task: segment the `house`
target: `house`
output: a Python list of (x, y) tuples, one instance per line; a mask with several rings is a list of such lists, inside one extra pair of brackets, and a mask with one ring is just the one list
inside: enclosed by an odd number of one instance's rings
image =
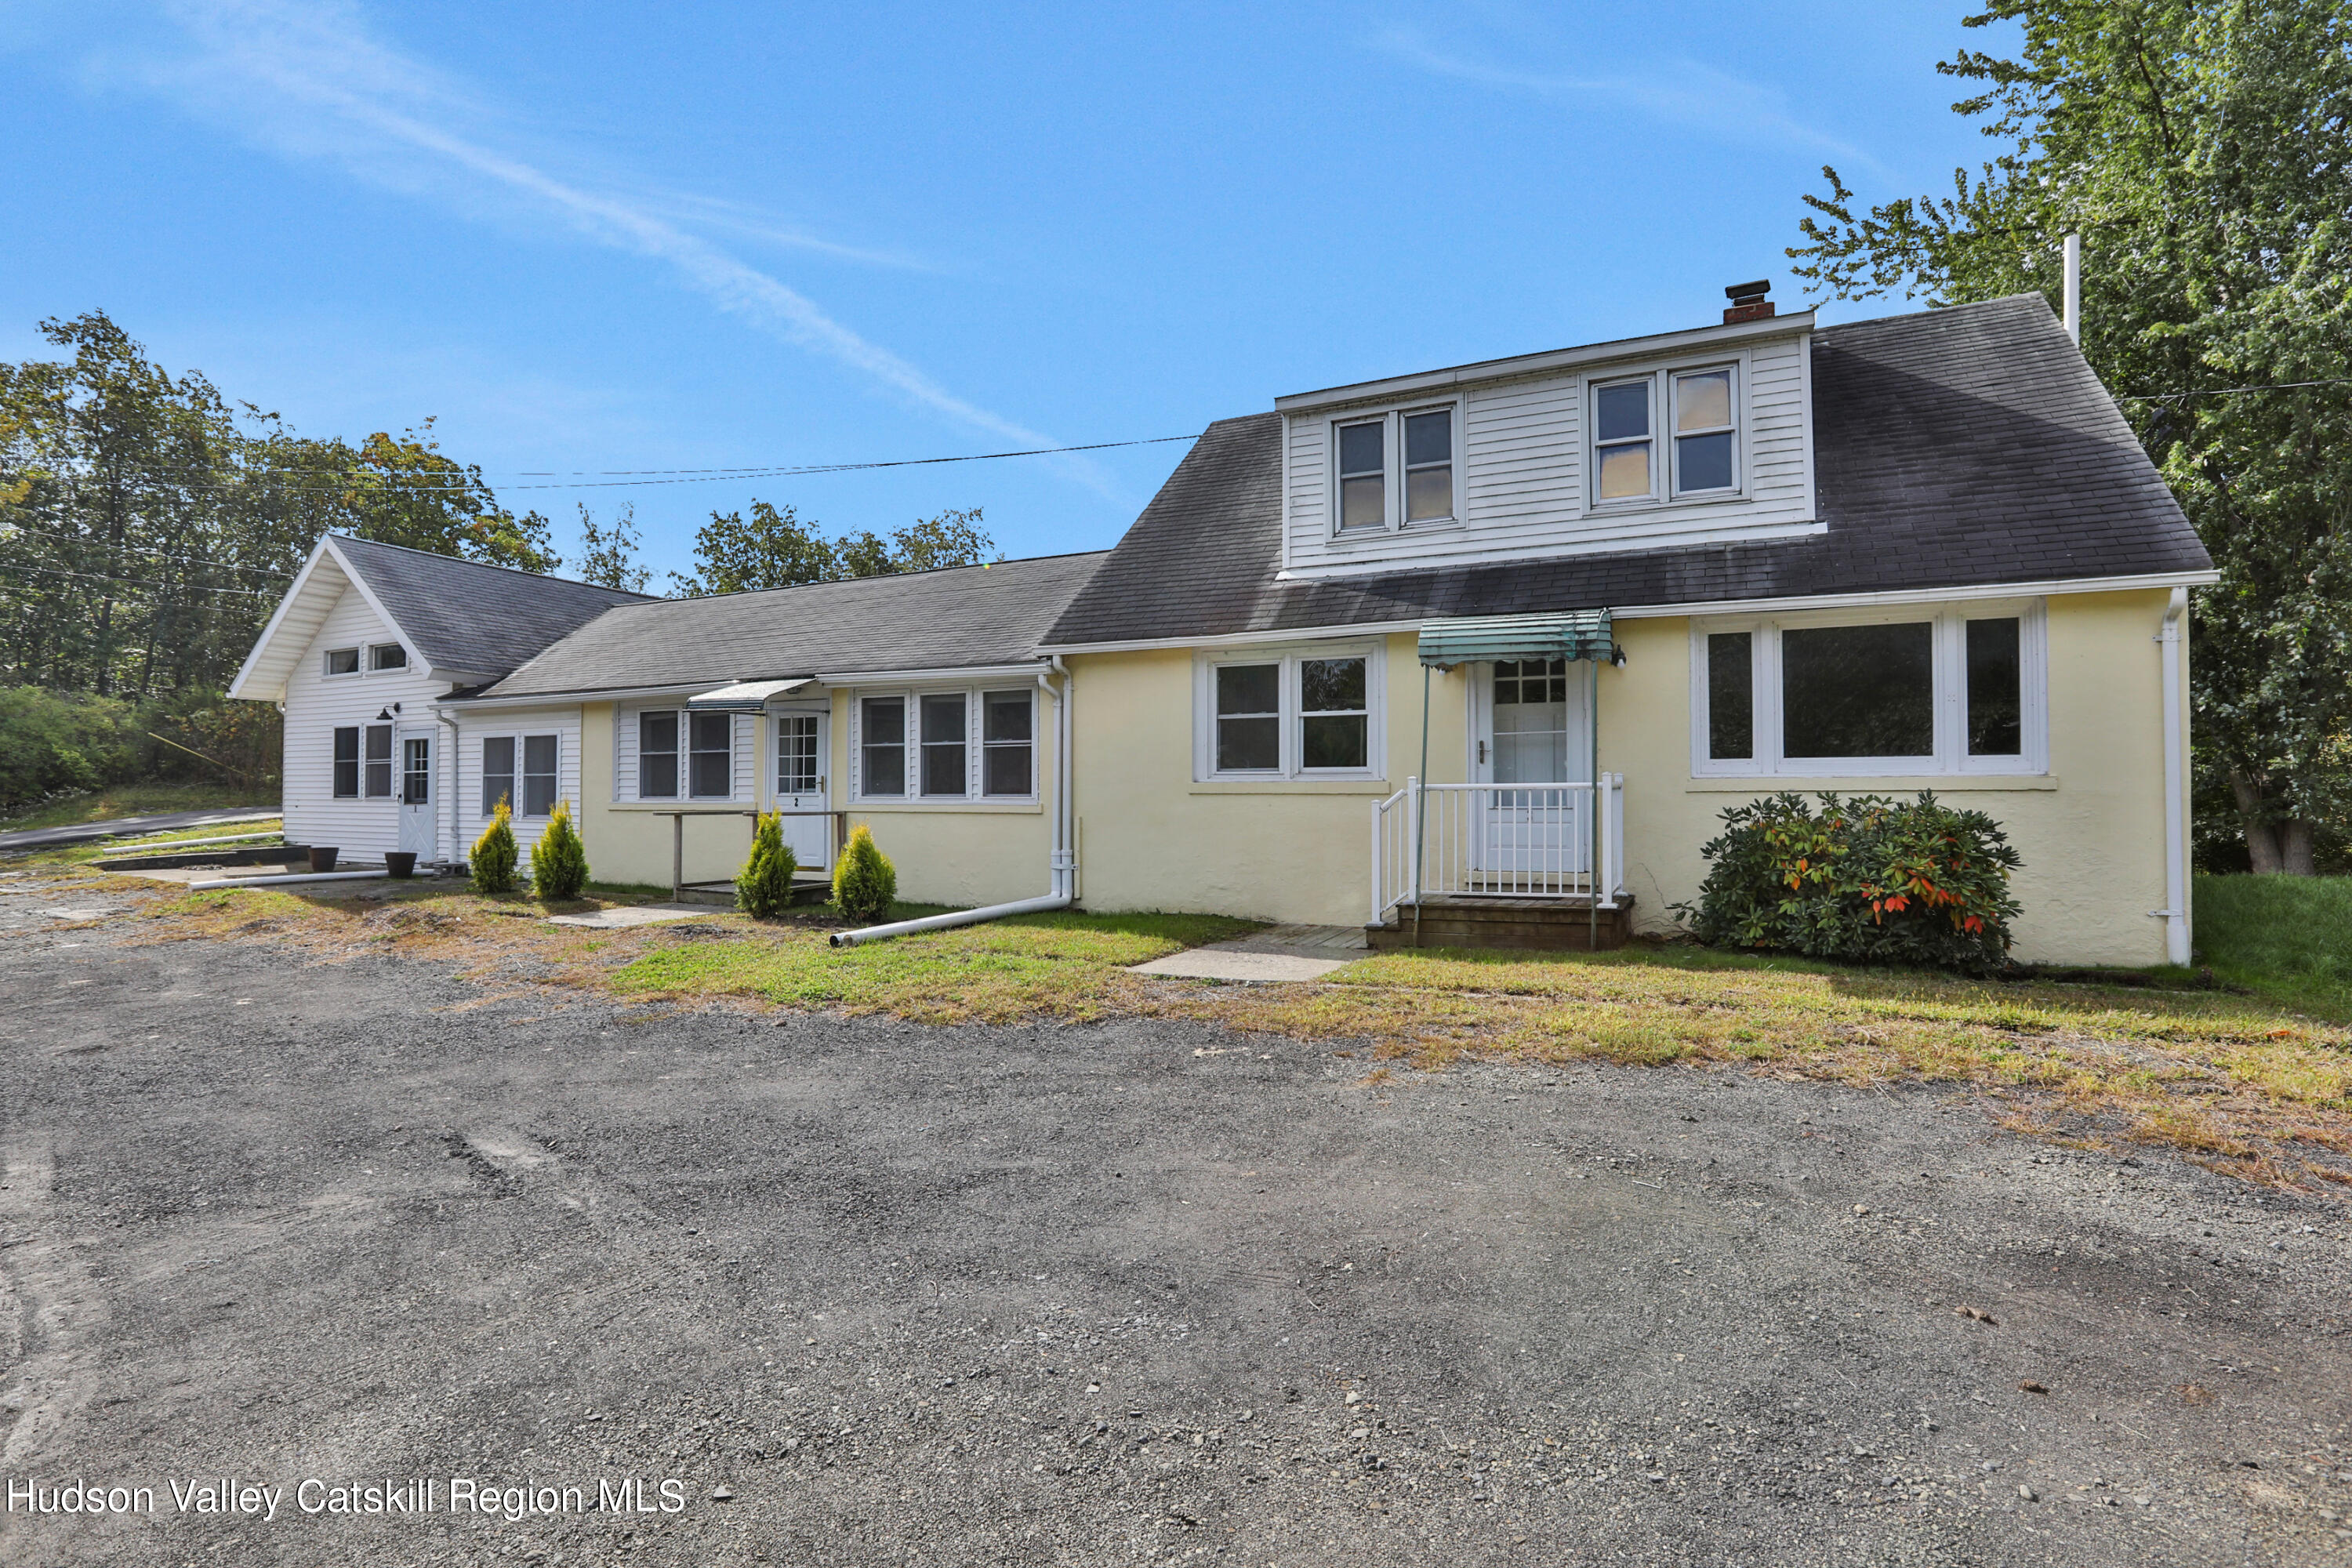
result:
[[(752, 809), (783, 807), (805, 864), (824, 866), (847, 823), (868, 823), (914, 899), (982, 905), (1053, 890), (1098, 909), (1194, 910), (1370, 927), (1379, 942), (1567, 942), (1667, 928), (1706, 874), (1701, 849), (1726, 805), (1786, 789), (1937, 795), (1990, 812), (2020, 847), (2021, 957), (2132, 965), (2188, 957), (2186, 590), (2215, 579), (2197, 538), (2064, 329), (2037, 295), (1826, 328), (1746, 285), (1720, 323), (1306, 393), (1211, 426), (1113, 551), (698, 600), (616, 602), (550, 637), (499, 674), (425, 700), (455, 746), (432, 788), (452, 795), (436, 854), (456, 858), (523, 756), (552, 757), (557, 794), (576, 801), (598, 876), (642, 882), (717, 880), (741, 863)], [(317, 684), (288, 686), (289, 805), (325, 777)], [(256, 664), (309, 668), (323, 656), (318, 630), (272, 624)]]

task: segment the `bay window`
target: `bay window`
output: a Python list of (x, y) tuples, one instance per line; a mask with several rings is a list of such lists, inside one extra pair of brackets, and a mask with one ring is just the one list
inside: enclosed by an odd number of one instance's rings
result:
[(2010, 602), (1883, 611), (1869, 616), (1830, 612), (1694, 625), (1693, 772), (1697, 775), (1774, 774), (1866, 777), (1874, 774), (2036, 773), (2044, 768), (2042, 616), (2040, 604)]
[(1196, 777), (1205, 780), (1361, 778), (1375, 776), (1371, 759), (1379, 751), (1378, 727), (1380, 662), (1373, 648), (1351, 647), (1266, 652), (1245, 650), (1202, 658), (1199, 668)]

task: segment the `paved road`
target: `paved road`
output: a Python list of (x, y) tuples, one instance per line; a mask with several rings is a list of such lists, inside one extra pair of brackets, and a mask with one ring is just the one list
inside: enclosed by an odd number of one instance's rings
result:
[(100, 822), (0, 833), (0, 852), (68, 847), (109, 838), (205, 826), (279, 819), (279, 811), (226, 809), (191, 811), (128, 816)]
[[(2260, 1194), (2154, 1154), (2133, 1163), (2008, 1139), (1960, 1101), (1678, 1070), (1468, 1068), (1372, 1086), (1339, 1050), (1155, 1022), (1006, 1029), (617, 1010), (516, 987), (489, 995), (394, 958), (300, 969), (262, 946), (122, 946), (107, 922), (0, 936), (0, 1476), (152, 1488), (152, 1515), (0, 1517), (7, 1563), (1675, 1563), (2165, 1564), (2345, 1563), (2351, 1254), (2340, 1208)], [(452, 1476), (589, 1506), (639, 1480), (646, 1507), (504, 1517), (448, 1511)], [(332, 1487), (432, 1482), (431, 1511), (304, 1515)], [(277, 1518), (178, 1511), (167, 1483), (278, 1488)]]

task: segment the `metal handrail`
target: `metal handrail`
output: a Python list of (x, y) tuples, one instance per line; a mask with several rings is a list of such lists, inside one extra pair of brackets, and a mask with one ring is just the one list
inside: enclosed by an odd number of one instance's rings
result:
[(1602, 773), (1597, 782), (1429, 784), (1409, 777), (1404, 788), (1371, 805), (1371, 922), (1382, 923), (1392, 910), (1434, 897), (1590, 898), (1597, 910), (1615, 908), (1623, 890), (1622, 774)]

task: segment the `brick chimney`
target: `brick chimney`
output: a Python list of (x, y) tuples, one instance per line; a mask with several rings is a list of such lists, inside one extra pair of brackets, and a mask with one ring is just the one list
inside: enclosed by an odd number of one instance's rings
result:
[(1725, 291), (1731, 303), (1723, 312), (1723, 322), (1729, 324), (1773, 317), (1776, 306), (1768, 298), (1771, 285), (1767, 279), (1728, 286)]

